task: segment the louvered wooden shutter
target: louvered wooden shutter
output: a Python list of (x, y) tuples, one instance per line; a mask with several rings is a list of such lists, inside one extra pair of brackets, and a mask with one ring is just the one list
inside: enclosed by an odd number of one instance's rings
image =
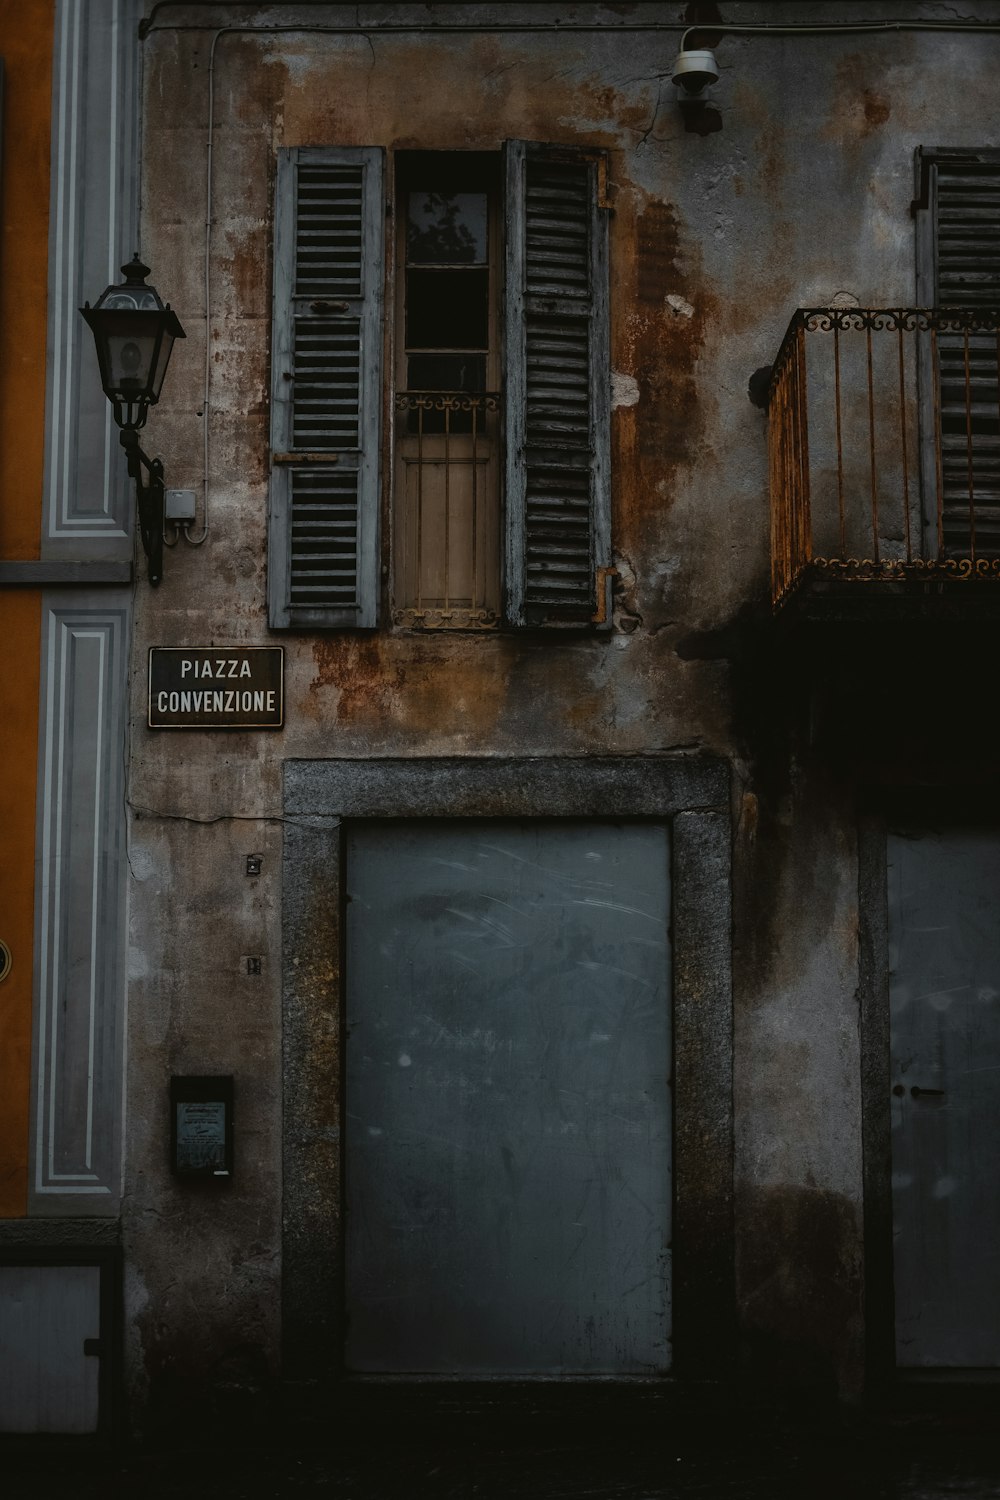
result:
[(279, 153), (275, 225), (271, 443), (272, 455), (269, 561), (269, 608), (272, 627), (370, 627), (377, 624), (384, 213), (382, 152), (375, 148), (295, 149)]
[[(940, 477), (943, 506), (942, 527), (945, 552), (964, 555), (973, 548), (973, 525), (970, 516), (970, 481), (976, 554), (996, 554), (1000, 546), (1000, 388), (998, 381), (997, 333), (991, 329), (968, 334), (940, 332), (937, 342), (940, 407)], [(928, 221), (922, 239), (920, 299), (941, 308), (969, 308), (987, 314), (1000, 308), (1000, 153), (993, 149), (976, 152), (954, 150), (925, 153)]]
[(597, 610), (597, 570), (610, 564), (608, 292), (606, 215), (599, 202), (602, 161), (569, 150), (510, 141), (506, 150), (506, 250), (504, 368), (506, 455), (506, 608), (509, 622), (518, 625), (576, 625), (590, 621)]

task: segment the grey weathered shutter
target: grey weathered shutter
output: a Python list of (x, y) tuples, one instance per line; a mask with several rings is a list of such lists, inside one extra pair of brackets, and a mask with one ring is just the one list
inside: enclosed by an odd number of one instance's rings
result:
[(504, 308), (506, 604), (508, 622), (519, 625), (572, 625), (590, 621), (598, 611), (598, 570), (610, 565), (608, 287), (606, 214), (600, 202), (604, 160), (572, 150), (513, 141), (506, 146), (506, 271)]
[(275, 223), (271, 433), (272, 461), (269, 546), (269, 606), (271, 626), (370, 627), (377, 623), (379, 588), (379, 500), (384, 212), (382, 152), (376, 148), (298, 148), (279, 152)]
[[(941, 530), (946, 553), (966, 553), (974, 547), (978, 555), (1000, 549), (1000, 402), (996, 313), (1000, 305), (1000, 150), (953, 150), (923, 151), (920, 164), (924, 191), (918, 242), (918, 297), (923, 305), (971, 310), (968, 333), (941, 331), (937, 337), (940, 428)], [(925, 488), (937, 489), (937, 457), (930, 453), (925, 460)], [(927, 418), (927, 431), (934, 433), (933, 417)]]

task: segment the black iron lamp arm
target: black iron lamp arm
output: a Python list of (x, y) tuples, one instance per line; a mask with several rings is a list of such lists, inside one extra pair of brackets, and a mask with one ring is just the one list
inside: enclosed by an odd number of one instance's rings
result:
[[(157, 586), (161, 580), (163, 571), (164, 473), (162, 461), (158, 458), (150, 460), (141, 448), (137, 431), (131, 427), (120, 430), (120, 441), (126, 455), (128, 472), (136, 487), (138, 515), (141, 541), (148, 560), (148, 576), (151, 586)], [(144, 478), (144, 469), (149, 479)]]

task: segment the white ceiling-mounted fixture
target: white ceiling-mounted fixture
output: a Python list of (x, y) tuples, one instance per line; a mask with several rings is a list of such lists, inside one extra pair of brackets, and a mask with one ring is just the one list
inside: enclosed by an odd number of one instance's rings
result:
[(672, 81), (681, 91), (680, 102), (699, 102), (703, 100), (707, 89), (719, 79), (719, 72), (714, 53), (708, 49), (683, 49), (683, 43), (674, 64)]

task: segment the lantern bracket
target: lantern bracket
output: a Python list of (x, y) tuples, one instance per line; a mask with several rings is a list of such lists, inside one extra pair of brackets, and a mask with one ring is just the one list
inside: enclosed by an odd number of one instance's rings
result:
[[(160, 458), (150, 460), (141, 448), (137, 432), (134, 428), (123, 428), (120, 432), (120, 443), (125, 451), (129, 476), (135, 482), (140, 535), (144, 552), (148, 560), (148, 575), (151, 586), (157, 586), (161, 582), (163, 567), (164, 486), (164, 468)], [(149, 479), (144, 478), (144, 469)]]

